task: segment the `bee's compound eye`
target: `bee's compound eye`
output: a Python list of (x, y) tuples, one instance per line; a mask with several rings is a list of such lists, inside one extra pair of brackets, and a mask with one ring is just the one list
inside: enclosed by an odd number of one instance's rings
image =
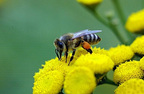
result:
[(59, 47), (62, 48), (63, 48), (63, 43), (62, 42), (58, 42)]

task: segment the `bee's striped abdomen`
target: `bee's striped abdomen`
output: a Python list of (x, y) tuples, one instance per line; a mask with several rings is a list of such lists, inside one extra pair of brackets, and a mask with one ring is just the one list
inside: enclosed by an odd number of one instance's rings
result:
[(101, 39), (98, 35), (94, 34), (87, 34), (89, 35), (85, 35), (81, 38), (91, 44), (95, 44), (99, 42)]

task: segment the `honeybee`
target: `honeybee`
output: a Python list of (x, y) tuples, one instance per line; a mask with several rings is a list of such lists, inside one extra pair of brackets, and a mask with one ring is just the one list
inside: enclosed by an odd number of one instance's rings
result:
[(64, 54), (66, 57), (66, 61), (67, 63), (67, 58), (69, 50), (70, 51), (72, 51), (72, 55), (68, 64), (68, 66), (73, 59), (75, 54), (76, 48), (80, 47), (80, 46), (84, 48), (85, 50), (91, 54), (92, 52), (90, 44), (91, 45), (97, 44), (100, 40), (101, 42), (101, 38), (97, 35), (94, 33), (103, 32), (100, 30), (91, 30), (85, 29), (87, 30), (83, 30), (75, 33), (71, 33), (65, 34), (58, 39), (57, 38), (54, 42), (54, 45), (56, 49), (55, 48), (55, 52), (59, 60), (61, 60), (62, 53), (65, 52), (65, 54)]

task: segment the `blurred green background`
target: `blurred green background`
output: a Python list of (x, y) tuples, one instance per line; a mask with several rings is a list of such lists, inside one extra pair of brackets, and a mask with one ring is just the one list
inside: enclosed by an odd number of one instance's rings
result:
[[(74, 0), (4, 0), (0, 4), (0, 94), (32, 94), (32, 89), (34, 80), (33, 77), (34, 73), (38, 71), (41, 66), (45, 61), (50, 59), (55, 58), (55, 55), (53, 43), (54, 39), (57, 38), (63, 34), (71, 32), (76, 32), (85, 29), (100, 29), (104, 31), (98, 35), (103, 39), (97, 46), (103, 48), (108, 49), (113, 46), (117, 46), (120, 43), (110, 29), (106, 27), (102, 24), (88, 11)], [(126, 18), (133, 12), (135, 12), (144, 8), (144, 0), (118, 0), (121, 6), (123, 11)], [(98, 9), (104, 18), (107, 11), (113, 11), (115, 16), (113, 17), (118, 18), (116, 13), (115, 9), (111, 0), (103, 0)], [(94, 94), (114, 94), (115, 86), (107, 85), (101, 85), (96, 88)], [(117, 27), (122, 31), (123, 31), (121, 24)], [(112, 79), (112, 72), (109, 73), (109, 78)], [(123, 32), (123, 36), (127, 39), (127, 38)]]

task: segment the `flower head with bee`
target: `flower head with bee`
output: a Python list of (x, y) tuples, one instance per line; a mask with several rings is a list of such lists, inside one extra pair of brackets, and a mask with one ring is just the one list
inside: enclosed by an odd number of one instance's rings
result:
[[(101, 41), (102, 42), (100, 37), (96, 34), (102, 30), (89, 30), (87, 29), (79, 32), (73, 33), (69, 33), (62, 36), (54, 41), (56, 57), (57, 58), (46, 61), (42, 69), (39, 69), (39, 72), (35, 73), (34, 78), (33, 94), (56, 94), (60, 93), (67, 94), (89, 94), (93, 93), (98, 86), (105, 84), (110, 84), (116, 86), (116, 89), (112, 91), (116, 94), (144, 94), (143, 86), (144, 88), (144, 83), (143, 79), (144, 75), (144, 59), (142, 58), (144, 54), (144, 39), (143, 32), (144, 26), (142, 22), (143, 20), (143, 10), (138, 12), (134, 13), (126, 20), (124, 16), (120, 6), (117, 0), (112, 0), (113, 3), (117, 12), (118, 16), (125, 31), (124, 32), (128, 39), (125, 39), (122, 34), (119, 30), (118, 25), (120, 25), (113, 21), (115, 16), (107, 16), (106, 20), (102, 17), (96, 9), (99, 4), (102, 3), (102, 0), (76, 0), (80, 3), (91, 12), (94, 16), (99, 21), (104, 25), (111, 30), (121, 43), (116, 47), (111, 47), (108, 49), (93, 47), (90, 45), (96, 44)], [(108, 73), (113, 71), (112, 76), (113, 74), (113, 80), (108, 77)], [(73, 53), (68, 54), (70, 50)], [(139, 33), (138, 37), (135, 36)], [(64, 56), (62, 55), (64, 51)]]

